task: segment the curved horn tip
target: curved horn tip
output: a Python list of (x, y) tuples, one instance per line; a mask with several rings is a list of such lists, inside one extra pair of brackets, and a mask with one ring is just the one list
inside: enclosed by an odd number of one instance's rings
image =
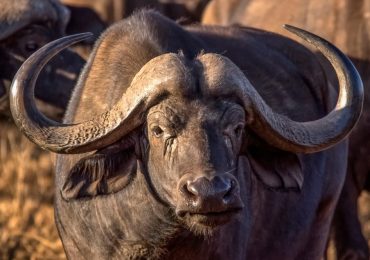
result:
[(289, 28), (298, 28), (296, 27), (288, 24), (284, 24), (281, 26), (285, 29), (289, 30)]
[(297, 27), (287, 24), (283, 24), (282, 28), (283, 27), (286, 30), (297, 35), (300, 33), (306, 32), (306, 31)]
[(94, 35), (92, 32), (83, 32), (85, 33), (80, 33), (81, 37), (82, 36), (90, 37)]
[(84, 40), (93, 36), (95, 35), (91, 32), (83, 32), (85, 33), (80, 33), (71, 35), (69, 36), (73, 37), (80, 38), (78, 39)]

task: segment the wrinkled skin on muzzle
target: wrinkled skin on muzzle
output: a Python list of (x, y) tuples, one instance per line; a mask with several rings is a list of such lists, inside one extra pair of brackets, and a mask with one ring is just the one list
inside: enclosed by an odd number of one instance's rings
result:
[(238, 215), (243, 207), (240, 195), (238, 177), (238, 157), (242, 144), (245, 121), (245, 113), (242, 107), (232, 102), (224, 101), (205, 104), (201, 101), (175, 100), (169, 99), (150, 109), (147, 117), (146, 140), (150, 143), (146, 148), (147, 166), (155, 188), (174, 209), (176, 216), (194, 232), (204, 234), (212, 233), (214, 228), (228, 222)]

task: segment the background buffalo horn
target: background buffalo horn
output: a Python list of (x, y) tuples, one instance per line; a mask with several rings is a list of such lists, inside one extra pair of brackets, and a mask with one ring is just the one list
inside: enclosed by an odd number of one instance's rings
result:
[[(165, 61), (169, 59), (174, 62), (164, 62), (163, 66), (149, 66), (149, 73), (138, 73), (136, 83), (134, 78), (132, 85), (126, 91), (120, 100), (109, 110), (87, 121), (76, 124), (64, 124), (53, 121), (42, 115), (37, 109), (35, 104), (34, 91), (35, 83), (39, 73), (45, 64), (54, 56), (62, 50), (75, 43), (91, 36), (90, 32), (64, 37), (48, 44), (41, 48), (25, 61), (17, 73), (14, 79), (11, 87), (10, 100), (11, 111), (15, 122), (19, 129), (32, 141), (44, 149), (58, 153), (83, 153), (99, 149), (118, 140), (141, 124), (144, 120), (142, 112), (158, 100), (158, 97), (163, 97), (168, 93), (167, 84), (161, 84), (175, 78), (178, 72), (172, 67), (178, 56), (174, 54), (168, 54), (152, 59), (158, 62)], [(153, 75), (157, 75), (156, 80), (153, 80)]]
[(363, 100), (363, 87), (361, 79), (356, 69), (350, 60), (338, 49), (330, 43), (323, 39), (315, 35), (303, 30), (289, 25), (284, 25), (286, 29), (300, 37), (318, 49), (331, 63), (337, 75), (339, 83), (339, 95), (337, 103), (335, 107), (329, 114), (322, 118), (314, 121), (304, 122), (295, 122), (284, 116), (275, 113), (259, 98), (254, 97), (249, 93), (243, 93), (244, 97), (249, 96), (249, 101), (252, 105), (255, 119), (250, 126), (260, 136), (270, 144), (283, 150), (295, 152), (310, 153), (326, 149), (340, 141), (348, 135), (358, 120), (362, 110)]

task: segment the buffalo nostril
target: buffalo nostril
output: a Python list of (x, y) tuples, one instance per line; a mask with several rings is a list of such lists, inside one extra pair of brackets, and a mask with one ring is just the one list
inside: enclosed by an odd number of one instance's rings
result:
[(198, 194), (195, 188), (190, 185), (189, 184), (189, 180), (188, 182), (180, 186), (180, 191), (183, 195), (184, 196), (187, 198), (195, 198)]
[(239, 186), (237, 180), (232, 177), (234, 176), (230, 176), (226, 175), (206, 176), (193, 176), (182, 178), (178, 184), (179, 205), (176, 208), (176, 216), (183, 217), (189, 213), (190, 215), (197, 214), (217, 213), (213, 216), (223, 215), (218, 213), (230, 212), (240, 208), (242, 206), (239, 195)]
[(224, 203), (228, 203), (233, 193), (234, 188), (236, 184), (235, 180), (228, 178), (216, 176), (210, 180), (208, 178), (202, 177), (191, 181), (187, 181), (186, 184), (182, 185), (181, 189), (183, 194), (189, 199), (196, 200), (201, 200), (205, 202), (212, 200), (215, 201), (223, 201)]
[(200, 190), (199, 192), (200, 187), (197, 186), (195, 182), (188, 181), (186, 185), (188, 192), (195, 196), (196, 196), (200, 195)]
[(235, 180), (231, 180), (230, 183), (229, 187), (226, 191), (223, 197), (223, 201), (226, 205), (232, 198), (234, 193), (234, 190), (236, 186), (236, 182)]
[[(181, 185), (180, 186), (179, 190), (185, 200), (187, 205), (193, 207), (198, 207), (200, 202), (200, 199), (199, 192), (196, 187), (193, 186), (191, 181), (187, 181), (187, 182)], [(178, 214), (178, 215), (182, 215), (180, 211)]]

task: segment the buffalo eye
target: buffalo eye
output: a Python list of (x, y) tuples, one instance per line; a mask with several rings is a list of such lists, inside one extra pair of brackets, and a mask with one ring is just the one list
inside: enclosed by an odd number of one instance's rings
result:
[(244, 126), (243, 124), (239, 124), (234, 128), (234, 132), (236, 137), (240, 137), (243, 131), (244, 127)]
[(39, 47), (40, 47), (38, 43), (32, 40), (28, 41), (27, 41), (25, 45), (25, 49), (27, 52), (31, 52), (32, 53), (39, 49)]
[(47, 27), (43, 25), (33, 24), (19, 31), (15, 36), (17, 40), (17, 47), (21, 53), (24, 57), (27, 57), (49, 42), (53, 39), (53, 32)]
[(162, 128), (161, 128), (158, 126), (154, 126), (151, 130), (154, 136), (158, 138), (162, 136), (163, 135), (163, 131)]

